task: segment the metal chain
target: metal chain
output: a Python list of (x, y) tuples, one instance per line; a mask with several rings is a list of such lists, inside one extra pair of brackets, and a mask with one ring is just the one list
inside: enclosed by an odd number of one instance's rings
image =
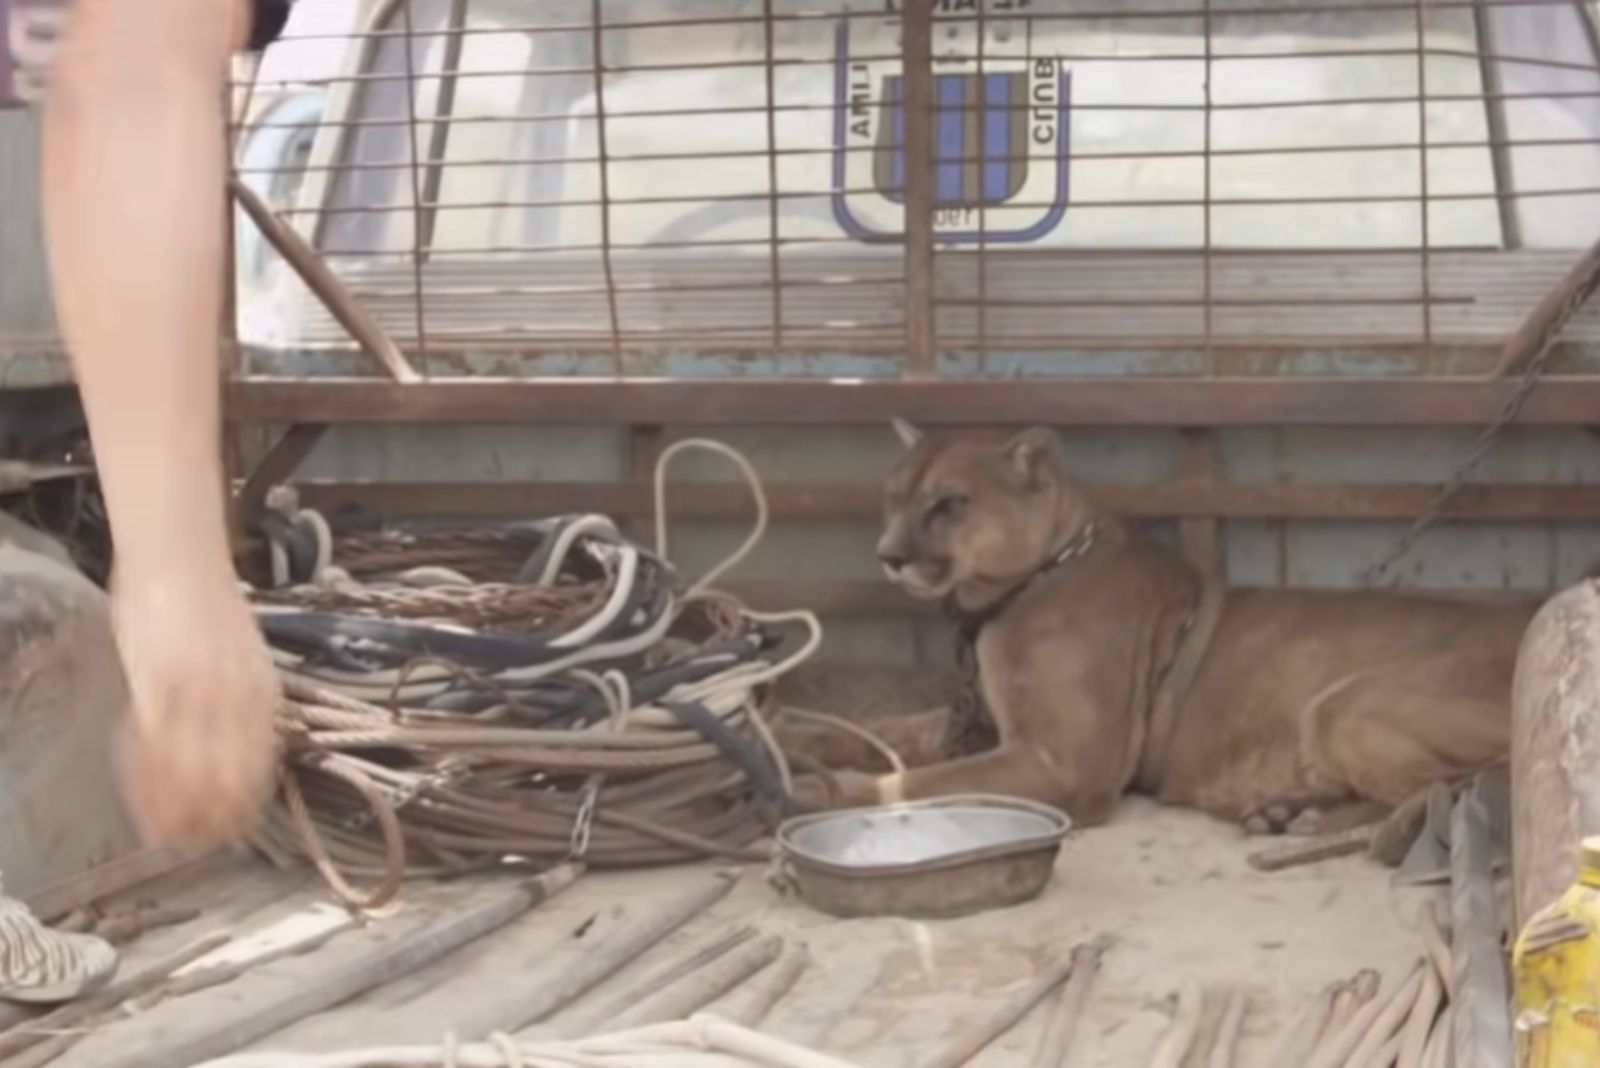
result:
[(1482, 430), (1469, 449), (1464, 460), (1434, 496), (1427, 507), (1386, 558), (1365, 570), (1360, 577), (1362, 584), (1373, 584), (1406, 555), (1421, 537), (1442, 515), (1445, 508), (1466, 483), (1471, 473), (1492, 449), (1502, 431), (1514, 421), (1542, 374), (1570, 317), (1586, 302), (1590, 291), (1580, 287), (1552, 321), (1555, 325), (1541, 340), (1538, 349), (1491, 423)]
[[(390, 789), (389, 804), (398, 815), (426, 792), (446, 789), (455, 783), (467, 769), (464, 763), (452, 757), (445, 757), (434, 772), (415, 777), (412, 781)], [(376, 814), (369, 808), (363, 808), (353, 812), (339, 824), (345, 829), (356, 832), (364, 831), (376, 821)]]

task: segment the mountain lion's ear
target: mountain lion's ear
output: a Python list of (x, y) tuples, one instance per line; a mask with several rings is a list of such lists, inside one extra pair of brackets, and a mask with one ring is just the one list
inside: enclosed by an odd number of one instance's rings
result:
[(1046, 472), (1052, 469), (1052, 461), (1060, 450), (1060, 442), (1055, 432), (1049, 428), (1035, 427), (1020, 432), (1005, 445), (1004, 451), (1021, 483), (1030, 488), (1037, 488), (1044, 480)]
[(914, 448), (923, 438), (922, 432), (908, 422), (899, 418), (894, 418), (891, 423), (896, 434), (907, 450)]

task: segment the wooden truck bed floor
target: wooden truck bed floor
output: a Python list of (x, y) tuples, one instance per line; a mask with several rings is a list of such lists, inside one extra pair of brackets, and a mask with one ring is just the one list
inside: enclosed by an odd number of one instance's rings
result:
[[(1115, 939), (1088, 1002), (1069, 1064), (1076, 1068), (1126, 1068), (1146, 1061), (1172, 1016), (1172, 996), (1185, 981), (1249, 992), (1241, 1065), (1257, 1064), (1277, 1028), (1319, 987), (1369, 966), (1391, 977), (1421, 953), (1414, 920), (1425, 892), (1391, 890), (1389, 872), (1362, 858), (1335, 860), (1273, 874), (1254, 872), (1244, 858), (1263, 843), (1205, 817), (1131, 801), (1111, 826), (1074, 835), (1063, 848), (1052, 883), (1035, 903), (951, 921), (833, 920), (773, 891), (761, 866), (746, 867), (731, 894), (562, 1013), (609, 1000), (628, 982), (722, 930), (747, 924), (807, 943), (813, 964), (767, 1017), (761, 1029), (809, 1043), (868, 1068), (912, 1066), (1033, 972), (1042, 959), (1102, 933)], [(256, 1043), (250, 1049), (312, 1051), (440, 1040), (461, 1011), (561, 964), (622, 918), (639, 914), (716, 865), (585, 875), (575, 886), (480, 941), (415, 973)], [(346, 931), (313, 952), (267, 964), (224, 986), (167, 1001), (95, 1031), (55, 1062), (59, 1068), (90, 1068), (120, 1049), (144, 1045), (197, 1019), (247, 1006), (286, 974), (312, 977), (419, 910), (449, 910), (494, 892), (496, 880), (467, 879), (409, 886), (396, 906), (363, 930)], [(130, 949), (124, 973), (221, 926), (239, 937), (293, 917), (308, 923), (337, 914), (324, 887), (310, 872), (282, 872), (247, 858), (228, 858), (122, 896), (202, 908), (199, 920), (148, 934)], [(1026, 1064), (1046, 1014), (1039, 1008), (972, 1062), (976, 1067)]]

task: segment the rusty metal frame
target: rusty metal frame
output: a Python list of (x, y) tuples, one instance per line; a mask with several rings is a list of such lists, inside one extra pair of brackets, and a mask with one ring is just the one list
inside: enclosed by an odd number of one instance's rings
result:
[[(1182, 479), (1162, 483), (1093, 482), (1086, 487), (1099, 504), (1119, 514), (1139, 519), (1279, 519), (1408, 520), (1426, 508), (1437, 487), (1428, 483), (1370, 483), (1236, 482)], [(348, 504), (376, 514), (405, 515), (425, 511), (438, 517), (493, 517), (598, 512), (624, 519), (650, 519), (655, 505), (647, 462), (627, 480), (612, 482), (499, 482), (493, 483), (315, 480), (297, 483), (302, 503), (331, 511)], [(1484, 522), (1525, 522), (1532, 516), (1554, 521), (1600, 523), (1600, 486), (1581, 483), (1477, 483), (1450, 501), (1443, 518)], [(773, 518), (784, 521), (819, 522), (842, 520), (870, 521), (881, 514), (881, 487), (870, 482), (774, 482), (765, 487)], [(720, 519), (748, 508), (748, 492), (738, 484), (695, 482), (673, 487), (673, 511), (683, 519)]]
[[(255, 379), (228, 384), (229, 410), (242, 423), (339, 422), (377, 424), (491, 422), (572, 425), (879, 425), (897, 416), (942, 427), (1014, 425), (1185, 427), (1272, 426), (1481, 426), (1492, 423), (1518, 388), (1517, 383), (1489, 377), (1326, 378), (1298, 376), (1014, 381), (941, 379), (936, 381), (797, 379), (772, 380), (438, 379), (407, 385), (357, 378)], [(1534, 384), (1517, 421), (1523, 425), (1587, 426), (1600, 408), (1600, 376), (1549, 378)]]
[(236, 177), (228, 181), (229, 193), (267, 240), (347, 331), (360, 347), (390, 379), (397, 383), (418, 382), (422, 379), (403, 353), (351, 294), (341, 279), (329, 269), (325, 261), (296, 230), (281, 220), (251, 188)]
[(1486, 92), (1497, 94), (1496, 98), (1486, 102), (1485, 109), (1489, 146), (1497, 196), (1496, 201), (1504, 247), (1514, 249), (1523, 246), (1520, 217), (1517, 210), (1515, 174), (1510, 153), (1511, 144), (1499, 60), (1494, 54), (1495, 33), (1492, 10), (1484, 0), (1479, 0), (1472, 10), (1479, 57), (1480, 80)]
[(904, 182), (904, 222), (903, 226), (906, 317), (904, 374), (913, 380), (938, 378), (938, 360), (934, 281), (934, 85), (932, 65), (932, 4), (906, 3), (901, 5), (905, 177)]
[[(1389, 521), (1410, 519), (1430, 506), (1438, 487), (1425, 483), (1246, 483), (1187, 478), (1167, 483), (1088, 483), (1085, 490), (1104, 507), (1137, 520), (1177, 520), (1181, 523), (1214, 524), (1221, 520), (1288, 521), (1292, 520)], [(655, 514), (648, 445), (638, 451), (630, 478), (616, 482), (547, 482), (433, 483), (318, 481), (297, 483), (301, 502), (328, 512), (354, 506), (369, 515), (466, 520), (522, 515), (602, 512), (630, 525), (648, 524)], [(1600, 487), (1580, 483), (1500, 484), (1469, 485), (1449, 501), (1439, 517), (1442, 522), (1509, 523), (1543, 522), (1592, 524), (1600, 520)], [(753, 606), (774, 608), (800, 603), (826, 615), (889, 618), (931, 609), (881, 582), (798, 579), (735, 584), (732, 591)], [(881, 486), (865, 482), (779, 482), (766, 486), (772, 518), (786, 523), (869, 522), (881, 514)], [(693, 481), (673, 486), (673, 514), (682, 519), (719, 520), (745, 514), (750, 502), (742, 485)], [(659, 442), (654, 431), (642, 430), (644, 443)]]
[(470, 0), (451, 0), (446, 23), (451, 34), (446, 39), (440, 74), (440, 85), (429, 129), (429, 141), (425, 159), (420, 199), (424, 206), (418, 224), (418, 241), (424, 263), (431, 254), (444, 173), (444, 162), (454, 124), (452, 120), (459, 82), (459, 69), (466, 40), (465, 29)]
[[(938, 293), (940, 245), (935, 229), (933, 17), (930, 4), (901, 4), (905, 171), (901, 277), (882, 281), (905, 289), (901, 379), (865, 382), (580, 380), (422, 381), (398, 347), (361, 308), (360, 301), (291, 225), (235, 182), (235, 196), (336, 317), (396, 382), (328, 378), (306, 383), (244, 378), (227, 385), (230, 412), (242, 423), (306, 424), (286, 434), (265, 473), (289, 475), (318, 426), (342, 422), (452, 422), (496, 420), (643, 425), (821, 424), (875, 422), (897, 415), (942, 425), (1135, 425), (1185, 428), (1185, 476), (1194, 486), (1213, 487), (1215, 456), (1208, 429), (1238, 425), (1476, 426), (1492, 420), (1512, 387), (1506, 382), (1449, 378), (1266, 381), (1224, 377), (1217, 362), (1230, 345), (1219, 342), (1212, 318), (1218, 309), (1250, 302), (1216, 294), (1212, 209), (1232, 205), (1416, 204), (1421, 218), (1421, 247), (1395, 251), (1420, 256), (1420, 297), (1393, 297), (1420, 308), (1422, 354), (1435, 347), (1434, 305), (1451, 298), (1434, 293), (1429, 206), (1486, 196), (1430, 190), (1429, 150), (1463, 147), (1463, 141), (1430, 142), (1426, 112), (1431, 102), (1478, 101), (1485, 104), (1502, 234), (1515, 246), (1517, 200), (1600, 190), (1515, 191), (1510, 185), (1505, 102), (1529, 97), (1600, 97), (1600, 92), (1507, 93), (1499, 83), (1497, 63), (1578, 66), (1496, 51), (1488, 12), (1535, 0), (1380, 0), (1286, 6), (1282, 12), (1412, 12), (1417, 26), (1415, 47), (1351, 52), (1415, 57), (1417, 93), (1320, 100), (1215, 101), (1210, 87), (1214, 62), (1275, 55), (1218, 51), (1214, 21), (1236, 15), (1271, 17), (1275, 11), (1231, 6), (1224, 0), (1196, 0), (1191, 10), (1071, 12), (1034, 19), (1196, 17), (1204, 29), (1196, 59), (1205, 64), (1205, 100), (1160, 108), (1204, 112), (1204, 146), (1195, 151), (1084, 153), (1075, 160), (1198, 156), (1204, 169), (1202, 196), (1119, 200), (1101, 205), (1125, 210), (1193, 206), (1204, 214), (1204, 239), (1195, 254), (1201, 265), (1201, 340), (1208, 377), (1200, 380), (961, 381), (941, 377), (939, 309), (971, 302)], [(405, 39), (411, 158), (402, 164), (361, 164), (348, 159), (350, 131), (397, 120), (339, 120), (329, 171), (406, 167), (413, 181), (414, 245), (391, 254), (413, 263), (421, 354), (442, 336), (423, 322), (424, 261), (434, 258), (433, 235), (442, 209), (538, 205), (531, 201), (446, 205), (441, 195), (445, 150), (457, 118), (452, 114), (465, 40), (479, 31), (466, 21), (468, 0), (453, 0), (442, 28), (416, 29), (405, 0), (383, 0), (363, 31), (366, 56), (384, 39)], [(637, 27), (693, 25), (697, 20), (606, 21), (601, 0), (591, 0), (587, 22), (528, 30), (589, 34), (594, 52), (589, 66), (533, 73), (593, 76), (597, 151), (560, 160), (599, 165), (598, 199), (552, 201), (553, 206), (595, 205), (600, 211), (600, 244), (478, 250), (525, 254), (598, 251), (604, 279), (592, 292), (604, 294), (615, 374), (624, 375), (624, 346), (636, 337), (647, 343), (691, 343), (695, 338), (624, 330), (618, 301), (633, 288), (616, 270), (611, 218), (620, 204), (668, 204), (680, 199), (667, 194), (616, 199), (609, 171), (617, 160), (707, 158), (703, 152), (615, 156), (607, 139), (608, 121), (642, 114), (608, 107), (603, 46), (607, 32)], [(1217, 158), (1272, 153), (1392, 151), (1418, 149), (1420, 187), (1414, 195), (1215, 197), (1212, 166)], [(784, 201), (817, 193), (780, 188), (780, 160), (815, 150), (784, 147), (777, 136), (779, 115), (818, 107), (777, 98), (777, 69), (812, 62), (778, 55), (776, 27), (821, 16), (775, 14), (773, 0), (761, 0), (761, 16), (705, 19), (706, 24), (759, 24), (764, 46), (761, 60), (717, 65), (762, 67), (766, 98), (714, 113), (761, 112), (766, 126), (766, 189), (713, 199), (765, 202), (768, 279), (718, 287), (771, 293), (771, 347), (781, 353), (803, 344), (804, 329), (785, 317), (785, 295), (805, 280), (786, 280), (781, 255), (808, 240), (784, 237), (779, 216)], [(1226, 150), (1214, 144), (1211, 119), (1218, 113), (1331, 104), (1416, 104), (1418, 142)], [(1520, 419), (1539, 425), (1585, 425), (1600, 408), (1600, 378), (1583, 378), (1535, 388)], [(425, 35), (445, 36), (445, 60), (426, 147), (420, 143), (412, 42)], [(985, 209), (980, 203), (977, 260), (977, 356), (986, 371), (993, 311), (1029, 302), (991, 293)], [(1429, 56), (1471, 57), (1481, 65), (1481, 93), (1434, 94), (1426, 83)], [(1478, 30), (1475, 50), (1430, 47), (1427, 21), (1435, 11), (1470, 11)], [(1215, 514), (1192, 514), (1185, 540), (1214, 554)], [(333, 81), (353, 89), (398, 77), (355, 70)], [(653, 294), (704, 292), (714, 287), (690, 280), (650, 285)], [(330, 215), (378, 208), (315, 206), (316, 231)], [(519, 115), (518, 122), (565, 122), (566, 114)], [(1528, 317), (1547, 329), (1550, 298)], [(732, 248), (752, 241), (702, 241), (699, 249)], [(982, 73), (986, 38), (980, 11), (977, 64)], [(1130, 104), (1087, 104), (1078, 110), (1129, 110)], [(465, 166), (489, 166), (527, 161), (480, 159)], [(678, 70), (681, 65), (655, 63), (624, 68)], [(1340, 255), (1339, 250), (1295, 249), (1294, 254)], [(716, 328), (706, 328), (701, 341), (716, 346)], [(695, 108), (649, 114), (698, 114)]]

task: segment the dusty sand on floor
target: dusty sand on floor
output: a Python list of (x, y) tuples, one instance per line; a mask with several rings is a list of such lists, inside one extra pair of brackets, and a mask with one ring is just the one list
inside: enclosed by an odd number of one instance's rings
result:
[[(1281, 1023), (1322, 985), (1368, 966), (1390, 974), (1409, 965), (1422, 948), (1411, 924), (1424, 895), (1390, 890), (1390, 872), (1358, 857), (1267, 875), (1250, 869), (1244, 857), (1264, 843), (1210, 818), (1130, 800), (1112, 826), (1076, 834), (1065, 844), (1049, 889), (1034, 903), (950, 921), (919, 923), (894, 919), (838, 921), (774, 893), (759, 867), (749, 867), (731, 895), (631, 967), (627, 983), (717, 933), (744, 922), (806, 941), (816, 962), (763, 1025), (772, 1033), (808, 1040), (865, 1068), (912, 1068), (1054, 956), (1102, 932), (1116, 939), (1087, 1008), (1070, 1068), (1133, 1068), (1144, 1065), (1171, 1018), (1173, 996), (1184, 981), (1248, 991), (1251, 1007), (1240, 1065), (1256, 1068)], [(673, 892), (686, 879), (683, 869), (592, 875), (583, 889), (551, 902), (522, 926), (550, 932), (620, 907), (632, 912)], [(1037, 1010), (972, 1063), (977, 1068), (1026, 1065), (1043, 1026), (1045, 1013)], [(576, 1008), (613, 998), (623, 983), (613, 980)], [(484, 983), (505, 982), (505, 973), (487, 958), (481, 965)], [(829, 1015), (865, 989), (837, 1026), (827, 1026)], [(529, 959), (501, 946), (496, 959)]]
[[(1389, 872), (1359, 857), (1268, 875), (1254, 872), (1244, 858), (1260, 844), (1219, 821), (1130, 801), (1112, 826), (1077, 834), (1064, 848), (1051, 886), (1036, 903), (959, 920), (919, 925), (900, 921), (820, 922), (797, 905), (757, 906), (772, 925), (803, 930), (821, 965), (806, 986), (885, 963), (883, 984), (866, 997), (826, 1046), (867, 1066), (909, 1065), (995, 1001), (999, 990), (1030, 975), (1036, 961), (1103, 932), (1116, 937), (1086, 1012), (1071, 1066), (1121, 1068), (1144, 1064), (1170, 1019), (1172, 996), (1183, 982), (1240, 987), (1251, 997), (1244, 1065), (1264, 1057), (1273, 1031), (1308, 997), (1329, 981), (1369, 966), (1391, 973), (1409, 965), (1421, 948), (1411, 922), (1424, 895), (1392, 891)], [(1039, 1011), (973, 1063), (982, 1066), (1026, 1064), (1045, 1016)], [(796, 997), (772, 1017), (778, 1031)]]
[[(1423, 898), (1417, 891), (1392, 892), (1388, 871), (1356, 857), (1270, 875), (1253, 872), (1244, 857), (1263, 843), (1209, 818), (1129, 801), (1113, 825), (1074, 835), (1064, 847), (1051, 887), (1034, 903), (951, 921), (919, 923), (890, 919), (839, 922), (773, 892), (760, 865), (747, 867), (732, 894), (571, 1008), (611, 1001), (623, 989), (716, 934), (744, 922), (806, 941), (816, 962), (762, 1026), (775, 1034), (801, 1038), (866, 1068), (912, 1068), (1037, 970), (1040, 962), (1102, 932), (1116, 938), (1088, 1006), (1070, 1068), (1142, 1068), (1170, 1020), (1172, 996), (1185, 981), (1247, 990), (1251, 1001), (1242, 1068), (1257, 1068), (1274, 1031), (1315, 989), (1367, 966), (1392, 974), (1410, 963), (1421, 948), (1410, 922)], [(529, 988), (626, 916), (637, 916), (705, 874), (705, 866), (624, 873), (592, 873), (574, 888), (460, 954), (254, 1045), (256, 1050), (328, 1050), (403, 1041), (436, 1041), (462, 1012), (511, 987)], [(232, 879), (237, 891), (252, 891), (227, 907), (209, 890), (211, 924), (236, 911), (245, 930), (260, 920), (262, 892), (276, 894), (270, 912), (294, 911), (326, 893), (304, 881), (288, 895), (257, 876)], [(1039, 1010), (972, 1063), (979, 1068), (1027, 1065), (1045, 1015)], [(414, 887), (406, 895), (412, 901), (459, 899), (488, 889), (469, 882)], [(229, 997), (250, 1001), (252, 980), (235, 983)], [(323, 965), (311, 959), (284, 964), (314, 975)], [(853, 1003), (842, 1023), (831, 1023), (830, 1012)], [(61, 1068), (92, 1063), (69, 1055)]]

